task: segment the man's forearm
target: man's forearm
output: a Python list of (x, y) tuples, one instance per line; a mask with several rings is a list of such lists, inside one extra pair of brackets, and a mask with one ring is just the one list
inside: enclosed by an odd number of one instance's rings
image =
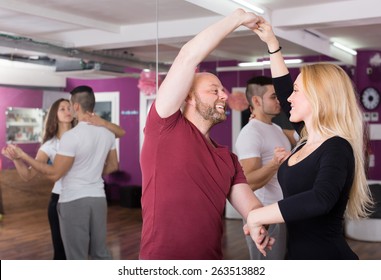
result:
[(253, 191), (259, 189), (268, 183), (277, 171), (278, 169), (279, 168), (273, 165), (269, 164), (257, 169), (252, 171), (246, 174), (247, 181)]
[(46, 163), (40, 162), (31, 157), (27, 154), (24, 152), (22, 155), (22, 159), (39, 172), (47, 176), (53, 176), (55, 175), (55, 171), (53, 167), (54, 166), (49, 165)]
[(25, 181), (29, 181), (32, 177), (31, 171), (26, 165), (23, 160), (19, 159), (14, 159), (13, 162), (20, 177)]
[(116, 163), (110, 164), (111, 163), (106, 163), (104, 166), (103, 170), (102, 175), (107, 175), (118, 170), (119, 169), (119, 165), (117, 161)]

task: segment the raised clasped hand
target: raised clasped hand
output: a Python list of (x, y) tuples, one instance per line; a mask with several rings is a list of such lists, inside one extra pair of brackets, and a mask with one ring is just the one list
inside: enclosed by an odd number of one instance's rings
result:
[(255, 14), (251, 12), (246, 12), (244, 16), (244, 20), (242, 24), (244, 26), (252, 30), (257, 29), (259, 28), (259, 24), (265, 21), (264, 20), (262, 17)]
[(271, 42), (277, 42), (276, 36), (275, 35), (270, 24), (262, 18), (261, 17), (262, 20), (258, 22), (257, 28), (251, 28), (259, 37), (261, 40), (267, 44), (268, 44)]

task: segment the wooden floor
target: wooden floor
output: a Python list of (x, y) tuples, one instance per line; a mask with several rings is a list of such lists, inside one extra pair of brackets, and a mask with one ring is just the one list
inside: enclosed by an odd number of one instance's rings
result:
[[(2, 171), (0, 179), (4, 212), (3, 218), (0, 222), (0, 260), (48, 260), (52, 258), (52, 247), (46, 209), (51, 189), (51, 184), (42, 178), (37, 178), (28, 183), (22, 182), (14, 171)], [(142, 225), (141, 210), (121, 207), (115, 202), (109, 205), (108, 212), (108, 244), (114, 259), (131, 260), (138, 260), (141, 227)], [(224, 219), (225, 230), (223, 240), (224, 259), (237, 260), (249, 259), (249, 256), (242, 231), (242, 222), (238, 220)], [(381, 243), (373, 243), (348, 240), (349, 244), (361, 259), (376, 260), (381, 260)]]

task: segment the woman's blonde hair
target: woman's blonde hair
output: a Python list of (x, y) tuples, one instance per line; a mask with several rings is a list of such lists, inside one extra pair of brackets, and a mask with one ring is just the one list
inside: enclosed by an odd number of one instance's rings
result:
[[(365, 132), (362, 112), (358, 104), (354, 87), (349, 77), (343, 69), (335, 64), (322, 63), (306, 65), (301, 68), (302, 81), (305, 91), (306, 97), (310, 102), (312, 109), (312, 128), (325, 137), (339, 136), (347, 140), (351, 145), (354, 153), (355, 165), (354, 178), (346, 211), (346, 217), (353, 219), (365, 217), (371, 212), (369, 210), (373, 204), (366, 178), (365, 161)], [(303, 140), (308, 137), (307, 132), (304, 128), (301, 135)]]

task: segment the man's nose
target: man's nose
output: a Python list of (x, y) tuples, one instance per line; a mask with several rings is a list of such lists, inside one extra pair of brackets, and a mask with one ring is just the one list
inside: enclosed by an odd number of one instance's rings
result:
[(227, 100), (228, 99), (228, 95), (224, 90), (220, 90), (219, 93), (219, 98), (223, 100)]

